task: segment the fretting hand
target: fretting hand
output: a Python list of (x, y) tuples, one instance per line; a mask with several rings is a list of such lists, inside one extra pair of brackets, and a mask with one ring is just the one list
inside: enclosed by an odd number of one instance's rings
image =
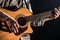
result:
[(59, 17), (60, 13), (59, 9), (55, 8), (54, 11), (54, 15), (50, 16), (51, 21), (53, 19), (57, 19)]
[(60, 13), (60, 11), (56, 8), (52, 11), (54, 11), (53, 15), (45, 18), (44, 17), (44, 21), (46, 21), (56, 19), (59, 17)]

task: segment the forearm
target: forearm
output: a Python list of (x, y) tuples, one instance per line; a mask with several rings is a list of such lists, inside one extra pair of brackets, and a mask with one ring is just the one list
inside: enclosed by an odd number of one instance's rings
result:
[(10, 18), (7, 16), (7, 15), (0, 11), (0, 19), (1, 21), (5, 21)]

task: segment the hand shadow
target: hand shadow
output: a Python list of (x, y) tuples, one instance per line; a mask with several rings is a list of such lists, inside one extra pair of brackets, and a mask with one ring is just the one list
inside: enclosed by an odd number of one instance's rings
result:
[(4, 22), (5, 25), (2, 24), (2, 21), (0, 21), (0, 31), (8, 32), (11, 33), (11, 32), (8, 28), (7, 24)]

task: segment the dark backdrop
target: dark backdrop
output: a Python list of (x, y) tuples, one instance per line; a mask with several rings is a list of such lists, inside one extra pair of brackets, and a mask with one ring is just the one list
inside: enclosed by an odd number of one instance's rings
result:
[[(54, 20), (52, 20), (45, 22), (45, 23), (43, 27), (39, 26), (41, 27), (32, 27), (32, 28), (34, 32), (35, 33), (31, 34), (31, 40), (52, 40), (56, 39), (56, 40), (60, 39), (59, 36), (60, 38), (60, 17)], [(35, 14), (46, 11), (53, 9), (55, 7), (56, 7), (60, 6), (60, 0), (31, 0), (32, 10), (33, 10), (33, 14)]]

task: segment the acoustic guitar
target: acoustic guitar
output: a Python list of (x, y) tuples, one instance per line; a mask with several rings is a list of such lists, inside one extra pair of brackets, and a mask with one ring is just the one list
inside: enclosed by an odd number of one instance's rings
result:
[(19, 28), (20, 32), (18, 35), (16, 35), (13, 33), (5, 32), (0, 30), (0, 40), (18, 40), (22, 37), (21, 36), (27, 33), (29, 34), (33, 33), (33, 31), (31, 27), (31, 22), (33, 22), (37, 20), (37, 21), (41, 19), (52, 15), (52, 12), (51, 11), (40, 13), (36, 15), (32, 15), (30, 11), (26, 8), (22, 8), (16, 11), (12, 11), (2, 8), (0, 8), (1, 11), (7, 14), (13, 18), (17, 21), (20, 27), (19, 26), (20, 30)]

